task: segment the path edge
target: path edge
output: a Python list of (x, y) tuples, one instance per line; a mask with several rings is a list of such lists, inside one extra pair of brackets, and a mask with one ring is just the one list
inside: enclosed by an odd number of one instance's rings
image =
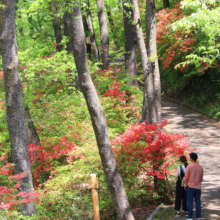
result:
[(152, 220), (154, 216), (158, 211), (159, 213), (159, 211), (162, 206), (163, 205), (159, 205), (153, 212), (150, 216), (150, 217), (147, 218), (147, 220)]

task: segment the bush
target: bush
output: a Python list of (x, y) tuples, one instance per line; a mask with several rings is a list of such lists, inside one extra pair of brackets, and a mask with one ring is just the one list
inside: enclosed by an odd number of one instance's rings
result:
[[(176, 94), (176, 97), (185, 100), (185, 99), (196, 107), (204, 109), (205, 113), (211, 113), (214, 115), (220, 110), (219, 107), (217, 111), (213, 109), (219, 104), (218, 94), (219, 92), (219, 66), (220, 58), (219, 54), (220, 44), (220, 38), (219, 33), (220, 21), (219, 17), (220, 9), (218, 1), (211, 1), (207, 0), (202, 2), (199, 1), (183, 0), (173, 9), (165, 9), (159, 12), (157, 16), (158, 22), (157, 31), (158, 53), (159, 58), (163, 90), (168, 94)], [(213, 106), (211, 110), (209, 106), (211, 102)]]
[[(167, 123), (166, 121), (162, 121), (160, 126), (155, 123), (154, 125), (146, 125), (146, 123), (130, 125), (126, 132), (112, 141), (118, 165), (123, 181), (127, 190), (129, 190), (130, 200), (134, 200), (135, 196), (142, 194), (140, 192), (141, 189), (146, 189), (145, 193), (149, 196), (154, 196), (158, 193), (155, 186), (155, 179), (165, 179), (167, 174), (168, 176), (174, 167), (172, 165), (177, 163), (177, 160), (181, 155), (186, 153), (189, 149), (189, 143), (188, 143), (185, 135), (182, 135), (170, 133), (166, 133), (163, 128)], [(167, 191), (168, 186), (164, 185), (162, 186), (166, 188), (159, 188), (160, 191)], [(154, 185), (154, 189), (151, 188)], [(146, 187), (150, 187), (150, 189)]]

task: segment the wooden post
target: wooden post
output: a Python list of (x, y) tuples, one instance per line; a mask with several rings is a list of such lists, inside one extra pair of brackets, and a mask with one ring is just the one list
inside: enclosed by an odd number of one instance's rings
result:
[(87, 189), (91, 189), (92, 198), (93, 208), (93, 219), (96, 220), (100, 220), (99, 210), (98, 199), (98, 194), (97, 190), (98, 186), (98, 181), (96, 179), (96, 175), (94, 174), (90, 174), (90, 181), (82, 182), (78, 182), (70, 183), (69, 186), (72, 190), (78, 190)]
[[(93, 211), (93, 220), (100, 220), (99, 210), (98, 199), (98, 193), (96, 188), (92, 187), (91, 190), (92, 195)], [(95, 183), (96, 181), (96, 174), (90, 174), (90, 178), (92, 183)]]

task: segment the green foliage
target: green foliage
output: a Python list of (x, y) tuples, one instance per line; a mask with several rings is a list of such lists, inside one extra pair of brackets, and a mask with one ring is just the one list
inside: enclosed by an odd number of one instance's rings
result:
[(0, 4), (0, 8), (3, 8), (3, 10), (6, 6), (4, 4)]
[[(198, 69), (196, 73), (194, 68), (184, 76), (188, 76), (199, 73), (200, 75), (211, 66), (213, 69), (213, 64), (217, 64), (220, 58), (219, 52), (220, 46), (220, 39), (219, 41), (220, 36), (219, 32), (220, 24), (220, 20), (219, 15), (220, 11), (220, 7), (214, 8), (216, 1), (214, 1), (212, 6), (206, 4), (211, 2), (202, 3), (199, 8), (197, 3), (190, 1), (182, 1), (182, 8), (187, 11), (193, 11), (193, 13), (186, 17), (176, 22), (172, 25), (173, 31), (185, 28), (186, 34), (190, 34), (192, 31), (194, 36), (197, 36), (198, 42), (194, 49), (193, 53), (189, 54), (184, 62), (179, 63), (176, 67), (177, 69), (181, 66), (187, 66), (185, 65), (193, 66)], [(204, 67), (200, 67), (202, 63), (205, 63)]]
[(117, 67), (118, 68), (110, 66), (109, 70), (99, 71), (98, 74), (92, 74), (95, 85), (97, 85), (97, 90), (100, 96), (100, 98), (105, 114), (107, 121), (108, 126), (110, 129), (110, 136), (114, 136), (115, 134), (119, 134), (125, 131), (130, 123), (135, 123), (138, 121), (141, 109), (142, 97), (142, 92), (137, 88), (131, 86), (126, 83), (132, 79), (137, 79), (141, 78), (136, 76), (137, 77), (130, 78), (125, 71), (123, 66)]
[(200, 109), (208, 115), (217, 116), (219, 111), (219, 100), (217, 95), (219, 92), (219, 66), (220, 58), (219, 54), (220, 46), (220, 37), (219, 33), (220, 21), (219, 17), (220, 9), (218, 1), (198, 1), (184, 0), (176, 8), (162, 11), (158, 14), (159, 23), (158, 24), (158, 51), (162, 82), (162, 87), (166, 94), (185, 101), (189, 105)]
[[(52, 23), (52, 18), (47, 1), (41, 2), (43, 1), (33, 1), (35, 2), (27, 1), (18, 1), (16, 5), (16, 28), (17, 40), (19, 51), (19, 60), (29, 61), (38, 57), (44, 56), (48, 56), (52, 51), (56, 51), (51, 47), (53, 47), (55, 40), (53, 28)], [(45, 16), (46, 12), (49, 16)]]
[[(32, 118), (42, 143), (37, 146), (41, 153), (39, 161), (32, 162), (32, 170), (36, 194), (37, 214), (29, 218), (21, 217), (25, 219), (45, 219), (54, 218), (91, 219), (92, 213), (91, 195), (89, 190), (73, 191), (67, 186), (72, 182), (88, 181), (90, 173), (95, 173), (99, 182), (99, 204), (103, 218), (110, 219), (115, 213), (108, 189), (88, 111), (84, 97), (79, 88), (79, 82), (73, 56), (65, 51), (56, 52), (56, 47), (52, 19), (52, 14), (50, 7), (51, 1), (35, 0), (18, 0), (16, 4), (16, 24), (20, 73), (23, 89), (23, 101), (24, 105), (28, 104)], [(125, 132), (130, 125), (138, 122), (141, 110), (143, 98), (142, 88), (135, 88), (126, 83), (132, 79), (136, 79), (143, 84), (141, 75), (129, 79), (123, 65), (110, 66), (108, 70), (100, 71), (97, 63), (88, 61), (90, 72), (104, 110), (111, 140)], [(192, 30), (191, 25), (185, 30), (186, 34), (196, 31), (196, 35), (202, 39), (197, 49), (187, 60), (182, 60), (183, 53), (179, 53), (176, 60), (180, 62), (173, 65), (171, 70), (179, 73), (170, 75), (168, 79), (174, 84), (181, 83), (181, 87), (186, 88), (188, 82), (185, 75), (179, 69), (180, 65), (196, 66), (202, 60), (211, 65), (211, 60), (218, 59), (219, 38), (215, 39), (216, 45), (213, 41), (218, 29), (211, 24), (218, 24), (218, 19), (215, 17), (219, 10), (216, 6), (209, 14), (210, 18), (206, 18), (210, 25), (209, 29), (201, 25)], [(147, 203), (159, 197), (152, 185), (152, 177), (142, 178), (146, 173), (143, 169), (139, 170), (140, 160), (132, 161), (133, 157), (128, 162), (125, 154), (121, 154), (117, 161), (128, 197), (133, 207), (139, 206), (142, 202)], [(110, 56), (119, 56), (124, 53), (124, 46), (123, 13), (116, 0), (106, 0), (105, 4), (110, 8), (115, 27), (112, 33), (108, 21), (110, 40)], [(5, 111), (5, 100), (3, 82), (3, 72), (0, 73), (0, 155), (11, 155), (11, 151)], [(90, 0), (91, 10), (94, 28), (99, 49), (101, 44), (99, 23), (97, 13), (97, 0)], [(65, 1), (55, 0), (58, 9), (57, 14), (63, 32), (63, 15), (66, 10), (71, 11), (71, 4), (67, 8)], [(139, 2), (143, 29), (145, 28), (145, 1)], [(185, 20), (181, 22), (173, 24), (172, 31), (183, 28)], [(66, 142), (60, 143), (62, 139), (67, 139), (74, 147), (70, 150), (64, 146)], [(195, 11), (198, 15), (189, 19), (194, 19), (192, 23), (197, 25), (197, 20), (201, 19), (200, 11)], [(159, 48), (161, 58), (167, 48), (167, 43)], [(18, 211), (11, 211), (9, 219), (17, 219)], [(63, 37), (61, 44), (65, 47), (70, 37)], [(140, 56), (137, 56), (139, 73), (142, 74), (140, 63)], [(5, 217), (6, 211), (0, 209), (0, 216)], [(166, 77), (170, 71), (168, 67), (163, 73)], [(161, 0), (157, 4), (158, 9), (163, 7)], [(6, 175), (0, 180), (6, 184)], [(83, 15), (87, 6), (83, 3)], [(205, 44), (207, 38), (210, 45)], [(115, 50), (120, 48), (120, 53)], [(135, 141), (131, 146), (136, 146)], [(29, 148), (34, 150), (34, 145)], [(212, 74), (213, 80), (217, 80)], [(219, 97), (220, 92), (215, 95)], [(203, 30), (200, 37), (200, 30)], [(214, 15), (210, 14), (214, 10)], [(173, 70), (176, 65), (177, 70)], [(137, 176), (133, 174), (139, 172)]]

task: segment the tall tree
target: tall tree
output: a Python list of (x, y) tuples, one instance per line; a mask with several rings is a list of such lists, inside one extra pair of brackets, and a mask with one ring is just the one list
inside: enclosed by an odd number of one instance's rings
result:
[[(128, 6), (132, 3), (131, 2), (130, 0), (123, 2), (123, 12), (125, 39), (125, 68), (127, 72), (131, 77), (137, 75), (136, 50), (137, 45), (136, 38), (135, 26), (136, 25), (132, 24), (133, 20), (133, 10)], [(128, 83), (129, 84), (133, 86), (138, 86), (138, 84), (137, 80), (133, 80)]]
[(80, 3), (76, 0), (74, 0), (75, 6), (72, 11), (71, 16), (71, 26), (73, 42), (73, 54), (80, 82), (81, 89), (86, 100), (88, 109), (91, 117), (93, 127), (95, 134), (100, 156), (101, 158), (102, 164), (107, 181), (108, 187), (114, 204), (118, 215), (118, 219), (129, 220), (133, 220), (134, 218), (132, 213), (130, 207), (126, 193), (121, 179), (119, 173), (116, 163), (111, 145), (109, 136), (105, 117), (104, 112), (100, 103), (93, 83), (89, 72), (87, 60), (86, 58), (85, 41), (83, 26), (82, 17), (80, 9)]
[(166, 8), (170, 7), (170, 3), (169, 0), (163, 0), (164, 8)]
[(110, 26), (111, 31), (114, 37), (114, 42), (116, 46), (117, 49), (119, 49), (119, 45), (118, 42), (117, 38), (118, 40), (116, 29), (115, 31), (115, 26), (113, 18), (111, 11), (111, 9), (108, 5), (106, 8), (107, 8), (107, 13)]
[[(156, 34), (156, 9), (155, 0), (146, 0), (146, 46), (148, 57), (150, 61), (152, 69), (154, 84), (154, 91), (155, 103), (157, 118), (157, 122), (160, 123), (162, 114), (161, 113), (161, 94), (160, 75), (158, 63), (157, 53)], [(157, 176), (154, 176), (154, 187), (156, 191), (160, 196), (164, 195), (164, 192), (161, 192), (160, 189), (162, 185), (165, 185), (165, 181), (160, 179), (159, 180)], [(153, 168), (156, 172), (159, 168), (155, 166)], [(163, 157), (163, 155), (160, 156)], [(160, 153), (159, 151), (158, 154)]]
[(158, 63), (157, 51), (156, 34), (156, 13), (155, 0), (146, 0), (146, 45), (148, 57), (151, 63), (153, 75), (154, 77), (154, 87), (155, 103), (157, 115), (157, 121), (160, 122), (161, 120), (161, 94), (160, 75)]
[(67, 9), (64, 13), (64, 36), (69, 37), (69, 40), (66, 44), (66, 49), (68, 52), (72, 52), (72, 42), (71, 35), (70, 31), (71, 33), (70, 26), (70, 14)]
[(86, 11), (87, 15), (88, 25), (90, 33), (90, 38), (93, 48), (93, 53), (96, 61), (99, 61), (100, 57), (99, 59), (99, 52), (97, 44), (95, 37), (95, 34), (93, 26), (92, 18), (90, 9), (90, 5), (89, 0), (87, 0), (87, 7)]
[[(5, 86), (6, 106), (6, 113), (9, 132), (12, 150), (12, 155), (13, 161), (15, 165), (14, 170), (15, 174), (27, 172), (27, 176), (21, 180), (21, 185), (18, 191), (29, 193), (33, 193), (33, 187), (29, 154), (29, 151), (27, 143), (27, 137), (25, 129), (24, 111), (23, 107), (22, 98), (22, 88), (20, 80), (18, 58), (17, 51), (17, 47), (15, 25), (15, 0), (2, 0), (1, 3), (5, 8), (0, 7), (0, 47), (2, 58), (3, 63), (4, 79)], [(35, 212), (35, 202), (31, 202), (24, 206), (23, 206), (21, 210), (24, 215), (30, 215)]]
[(144, 40), (142, 28), (141, 23), (139, 8), (137, 0), (131, 0), (133, 8), (134, 19), (136, 30), (137, 38), (139, 46), (141, 56), (142, 66), (144, 77), (145, 82), (144, 97), (142, 112), (141, 118), (141, 122), (146, 121), (147, 121), (151, 124), (157, 121), (157, 117), (155, 103), (154, 91), (153, 76), (151, 64), (148, 58), (147, 52)]
[(86, 41), (86, 47), (88, 56), (90, 60), (92, 59), (91, 52), (92, 54), (91, 47), (90, 33), (87, 21), (86, 16), (83, 16), (83, 24), (85, 33)]
[[(28, 147), (31, 144), (37, 145), (38, 143), (39, 145), (40, 139), (39, 137), (33, 121), (30, 113), (29, 107), (27, 104), (25, 108), (24, 107), (24, 112), (26, 128), (27, 139)], [(35, 151), (34, 155), (37, 156), (37, 152)]]
[(107, 21), (106, 16), (104, 9), (105, 8), (104, 4), (104, 0), (97, 0), (98, 12), (99, 23), (100, 27), (101, 39), (101, 57), (103, 64), (103, 69), (108, 69), (109, 61), (109, 37)]
[(53, 24), (54, 32), (56, 40), (56, 48), (58, 52), (59, 50), (59, 53), (62, 49), (62, 45), (60, 44), (62, 41), (62, 31), (61, 26), (59, 20), (59, 18), (57, 16), (58, 11), (57, 2), (55, 2), (52, 0), (51, 5), (51, 10), (53, 18)]

